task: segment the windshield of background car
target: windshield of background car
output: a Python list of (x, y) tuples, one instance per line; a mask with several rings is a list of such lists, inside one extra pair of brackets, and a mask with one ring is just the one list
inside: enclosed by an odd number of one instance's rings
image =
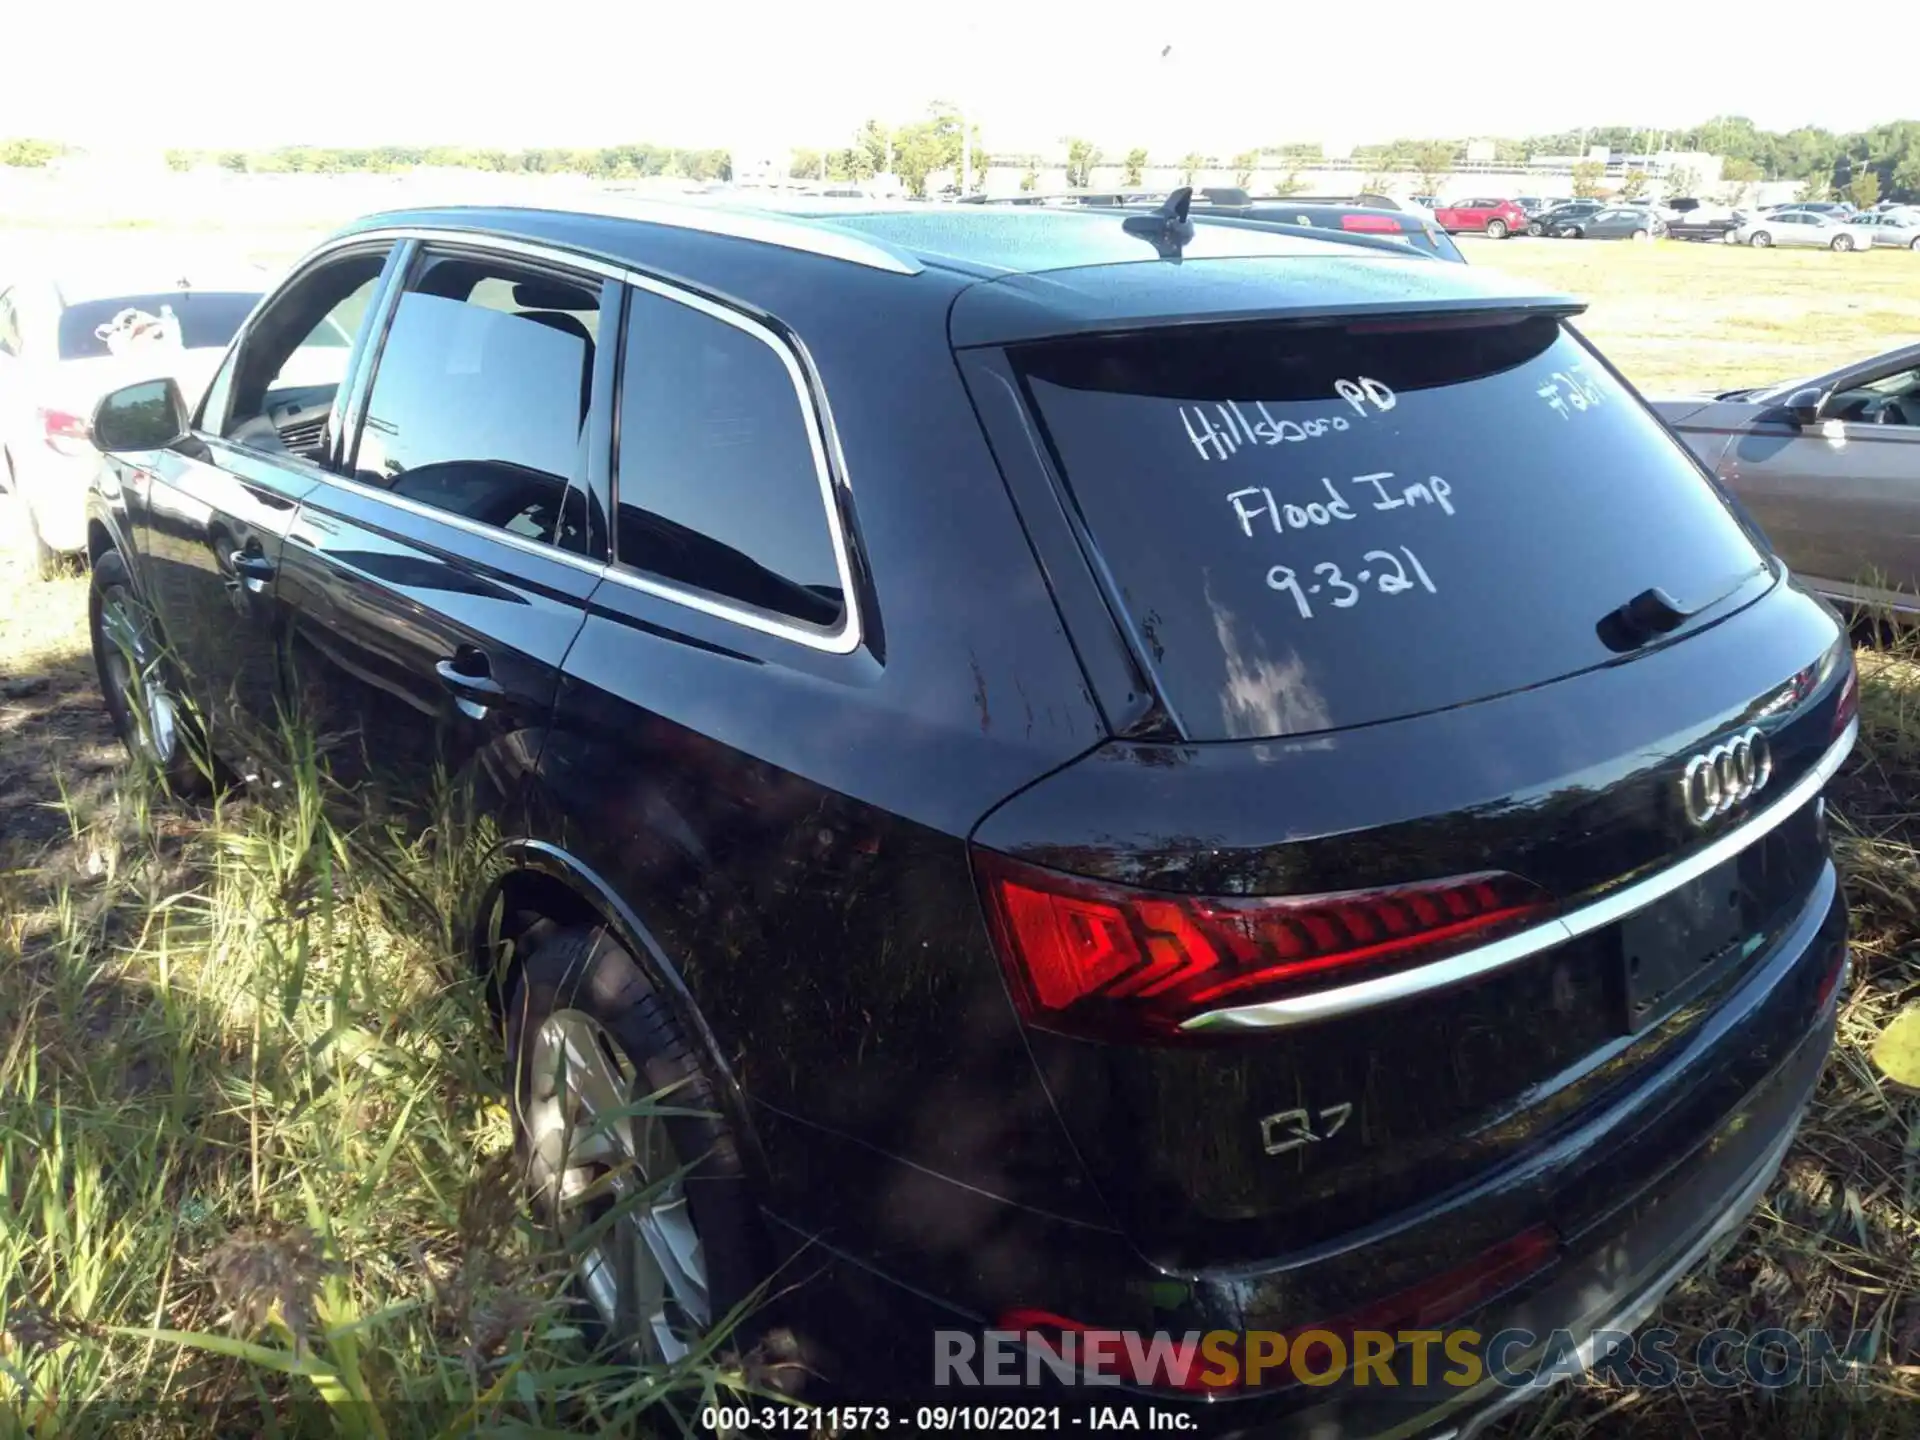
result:
[(1654, 586), (1703, 617), (1763, 592), (1772, 579), (1762, 557), (1686, 453), (1553, 316), (1508, 314), (1362, 323), (1210, 326), (1033, 344), (1014, 356), (1067, 483), (1188, 733), (1201, 741), (1291, 735), (1384, 721), (1500, 695), (1619, 659), (1600, 628), (1612, 612)]
[(98, 358), (111, 354), (107, 341), (96, 333), (101, 326), (110, 324), (122, 311), (133, 309), (158, 318), (169, 307), (179, 323), (184, 349), (224, 349), (262, 296), (258, 293), (182, 291), (133, 295), (84, 301), (70, 305), (60, 315), (57, 350), (62, 360)]

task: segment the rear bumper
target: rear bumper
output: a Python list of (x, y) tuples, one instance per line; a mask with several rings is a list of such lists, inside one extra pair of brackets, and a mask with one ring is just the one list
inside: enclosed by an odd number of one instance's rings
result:
[[(1508, 1378), (1483, 1380), (1473, 1388), (1335, 1385), (1205, 1400), (1119, 1388), (934, 1388), (935, 1329), (981, 1331), (980, 1304), (906, 1285), (815, 1240), (807, 1249), (826, 1271), (792, 1297), (805, 1305), (790, 1315), (816, 1368), (850, 1403), (903, 1395), (937, 1405), (1131, 1406), (1171, 1415), (1209, 1433), (1393, 1440), (1471, 1436), (1498, 1415), (1543, 1396), (1545, 1387), (1512, 1379), (1532, 1373), (1550, 1338), (1587, 1350), (1644, 1322), (1673, 1284), (1744, 1220), (1779, 1168), (1833, 1040), (1837, 994), (1814, 998), (1845, 961), (1846, 909), (1831, 866), (1797, 922), (1761, 968), (1702, 1025), (1696, 1044), (1591, 1124), (1615, 1142), (1577, 1145), (1586, 1157), (1569, 1183), (1586, 1194), (1556, 1205), (1563, 1242), (1559, 1260), (1519, 1289), (1459, 1323), (1486, 1339), (1505, 1331), (1526, 1331), (1541, 1343), (1510, 1345), (1501, 1356)], [(1110, 1287), (1114, 1296), (1167, 1277), (1146, 1269), (1118, 1238), (1104, 1249), (1062, 1230), (1051, 1246), (1026, 1248), (1035, 1293), (1070, 1295), (1086, 1286)], [(990, 1255), (1012, 1217), (980, 1214), (966, 1248)], [(1750, 1082), (1729, 1092), (1727, 1068), (1742, 1056)], [(1750, 1063), (1763, 1054), (1774, 1062), (1762, 1070)]]
[(23, 445), (14, 456), (16, 478), (23, 499), (29, 507), (42, 543), (58, 552), (80, 552), (86, 549), (86, 500), (95, 474), (102, 461), (97, 452), (73, 457), (54, 452), (43, 444)]
[[(1677, 1184), (1629, 1207), (1627, 1221), (1598, 1243), (1590, 1242), (1582, 1259), (1558, 1267), (1542, 1288), (1474, 1327), (1487, 1336), (1503, 1330), (1527, 1331), (1544, 1339), (1558, 1332), (1570, 1339), (1582, 1364), (1609, 1348), (1609, 1339), (1635, 1330), (1650, 1317), (1670, 1289), (1716, 1245), (1740, 1227), (1776, 1176), (1821, 1073), (1834, 1033), (1834, 1004), (1831, 1000), (1816, 1025), (1770, 1077), (1674, 1172)], [(1243, 1432), (1330, 1439), (1369, 1435), (1384, 1440), (1468, 1440), (1500, 1416), (1546, 1395), (1542, 1384), (1509, 1385), (1490, 1378), (1474, 1389), (1438, 1395), (1430, 1406), (1410, 1399), (1393, 1403), (1340, 1403)], [(1542, 1357), (1541, 1348), (1517, 1348), (1503, 1362), (1516, 1375), (1530, 1374)]]

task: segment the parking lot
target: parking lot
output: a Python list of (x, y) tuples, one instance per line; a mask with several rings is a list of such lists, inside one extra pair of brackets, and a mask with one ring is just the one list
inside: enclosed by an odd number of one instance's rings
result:
[(1590, 309), (1580, 326), (1645, 393), (1659, 393), (1756, 385), (1819, 372), (1885, 350), (1920, 335), (1920, 255), (1894, 249), (1844, 254), (1667, 241), (1647, 243), (1516, 238), (1498, 242), (1468, 234), (1458, 238), (1470, 262), (1529, 276), (1588, 300)]

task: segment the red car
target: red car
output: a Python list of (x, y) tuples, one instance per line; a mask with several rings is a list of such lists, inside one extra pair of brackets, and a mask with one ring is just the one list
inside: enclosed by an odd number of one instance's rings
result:
[(1491, 238), (1503, 239), (1514, 233), (1524, 233), (1528, 223), (1527, 213), (1511, 199), (1468, 199), (1437, 207), (1434, 213), (1438, 224), (1449, 233), (1482, 230)]

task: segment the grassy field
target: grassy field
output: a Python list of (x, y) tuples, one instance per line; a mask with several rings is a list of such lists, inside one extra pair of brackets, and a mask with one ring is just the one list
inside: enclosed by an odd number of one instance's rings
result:
[(1530, 278), (1590, 302), (1589, 312), (1577, 323), (1648, 394), (1755, 385), (1819, 372), (1920, 338), (1920, 254), (1883, 248), (1853, 254), (1671, 242), (1643, 244), (1517, 238), (1499, 242), (1465, 236), (1462, 246), (1471, 263)]
[[(0, 1292), (0, 1434), (438, 1435), (676, 1428), (662, 1399), (693, 1402), (733, 1372), (717, 1354), (662, 1375), (594, 1364), (552, 1294), (569, 1261), (543, 1245), (516, 1203), (500, 1050), (478, 990), (451, 959), (449, 939), (397, 901), (313, 804), (229, 800), (202, 810), (163, 800), (125, 766), (94, 692), (80, 576), (42, 584), (0, 561)], [(1678, 1289), (1661, 1318), (1683, 1332), (1819, 1325), (1872, 1338), (1863, 1385), (1769, 1395), (1752, 1389), (1568, 1390), (1502, 1427), (1504, 1435), (1773, 1438), (1920, 1436), (1920, 1098), (1881, 1076), (1870, 1052), (1892, 1016), (1920, 994), (1920, 670), (1904, 652), (1862, 652), (1864, 733), (1857, 757), (1836, 788), (1837, 828), (1855, 910), (1858, 981), (1844, 1004), (1840, 1046), (1782, 1178), (1746, 1230)], [(1752, 382), (1811, 371), (1920, 335), (1920, 256), (1763, 253), (1690, 245), (1474, 244), (1470, 256), (1592, 298), (1588, 329), (1646, 390)], [(372, 836), (430, 898), (458, 884), (460, 859), (432, 833), (403, 852)]]
[[(86, 639), (84, 577), (37, 582), (8, 562), (0, 576), (0, 1435), (392, 1435), (679, 1432), (702, 1399), (738, 1376), (717, 1354), (699, 1353), (660, 1373), (592, 1355), (558, 1295), (573, 1261), (530, 1225), (520, 1205), (498, 1028), (440, 921), (460, 881), (458, 853), (433, 832), (409, 845), (362, 833), (357, 846), (321, 813), (313, 784), (268, 806), (235, 796), (201, 809), (167, 799), (125, 764), (97, 697)], [(363, 864), (397, 865), (418, 895), (403, 902)]]

